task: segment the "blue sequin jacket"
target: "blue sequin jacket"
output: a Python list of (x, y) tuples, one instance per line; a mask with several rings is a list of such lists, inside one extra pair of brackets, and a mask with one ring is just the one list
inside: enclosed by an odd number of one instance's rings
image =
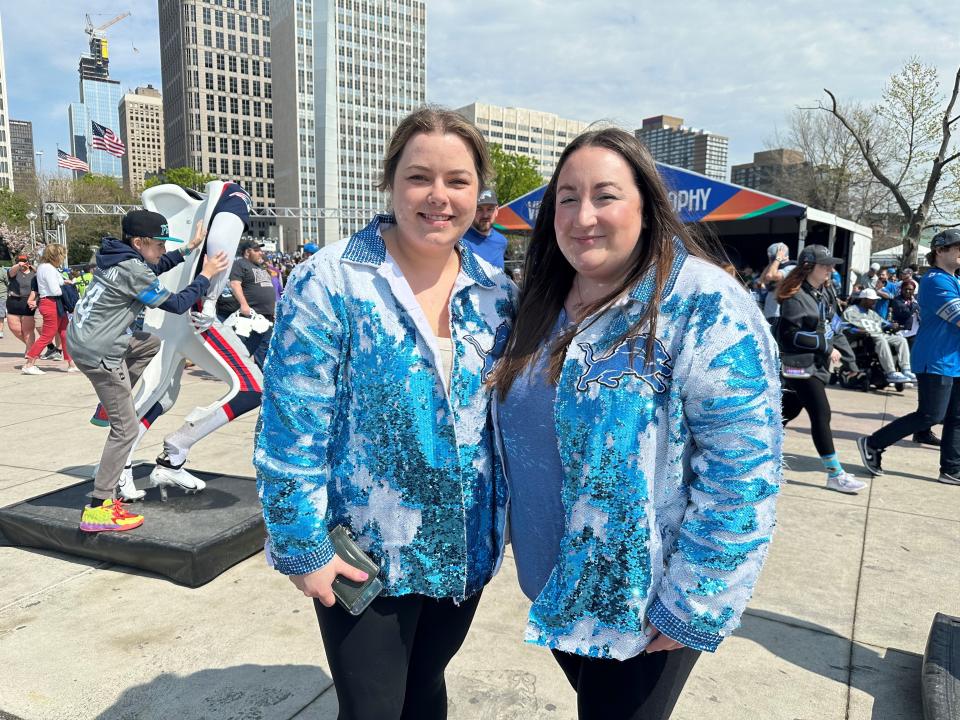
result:
[(626, 329), (636, 326), (652, 293), (652, 276), (642, 280), (628, 297), (592, 322), (587, 319), (568, 347), (555, 402), (555, 424), (563, 470), (564, 535), (554, 569), (530, 611), (526, 640), (575, 654), (620, 659), (636, 656), (647, 646), (648, 620), (666, 634), (692, 648), (711, 651), (738, 625), (767, 552), (775, 518), (775, 499), (781, 478), (781, 402), (777, 351), (766, 322), (749, 294), (718, 267), (692, 257), (678, 244), (678, 254), (662, 299), (652, 360), (645, 364), (647, 334), (641, 334), (634, 343), (622, 339)]
[(442, 383), (440, 354), (434, 334), (398, 266), (388, 254), (379, 229), (393, 218), (378, 215), (368, 226), (348, 240), (324, 248), (292, 272), (280, 303), (265, 367), (263, 400), (254, 456), (273, 564), (283, 574), (304, 574), (323, 567), (335, 554), (326, 534), (339, 523), (347, 527), (362, 548), (380, 563), (386, 595), (416, 594), (462, 599), (478, 592), (495, 572), (502, 554), (507, 489), (502, 477), (495, 480), (488, 389), (483, 383), (505, 345), (514, 312), (515, 288), (508, 278), (460, 244), (461, 268), (450, 298), (453, 361), (449, 392)]

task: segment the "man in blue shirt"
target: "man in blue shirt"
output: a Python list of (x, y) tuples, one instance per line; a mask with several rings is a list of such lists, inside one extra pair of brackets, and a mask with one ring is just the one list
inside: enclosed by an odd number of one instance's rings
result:
[(493, 222), (499, 209), (497, 197), (492, 189), (484, 189), (478, 196), (477, 210), (472, 226), (463, 236), (463, 241), (470, 247), (473, 252), (494, 266), (502, 269), (504, 265), (504, 257), (508, 242), (505, 236), (493, 228)]
[(927, 259), (931, 267), (921, 282), (918, 297), (921, 315), (920, 327), (914, 345), (912, 364), (918, 379), (918, 407), (916, 411), (894, 421), (871, 435), (858, 438), (857, 443), (865, 466), (874, 475), (882, 475), (881, 456), (885, 449), (912, 433), (918, 433), (936, 424), (943, 423), (943, 433), (940, 448), (940, 482), (960, 486), (960, 280), (956, 277), (960, 266), (960, 230), (950, 229), (939, 233), (933, 238)]
[(897, 295), (898, 291), (896, 283), (890, 281), (889, 271), (885, 269), (881, 269), (878, 273), (874, 288), (878, 295), (879, 299), (876, 304), (875, 311), (884, 321), (888, 320), (889, 302)]

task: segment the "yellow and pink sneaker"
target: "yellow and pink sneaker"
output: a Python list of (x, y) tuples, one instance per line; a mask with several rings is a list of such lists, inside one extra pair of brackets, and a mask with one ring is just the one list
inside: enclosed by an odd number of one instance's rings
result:
[(84, 532), (123, 531), (130, 530), (140, 526), (144, 520), (144, 516), (127, 512), (121, 500), (112, 500), (108, 499), (99, 507), (84, 506), (79, 529)]

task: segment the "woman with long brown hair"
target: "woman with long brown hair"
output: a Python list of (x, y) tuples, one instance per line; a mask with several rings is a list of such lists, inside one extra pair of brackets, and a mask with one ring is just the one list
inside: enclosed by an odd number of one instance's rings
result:
[(628, 132), (612, 128), (582, 133), (564, 151), (545, 193), (528, 252), (516, 323), (494, 376), (496, 415), (511, 496), (511, 535), (521, 588), (532, 602), (526, 638), (550, 649), (577, 693), (580, 719), (668, 718), (700, 651), (713, 651), (737, 625), (760, 569), (774, 523), (774, 499), (779, 487), (782, 433), (775, 348), (760, 310), (741, 286), (713, 262), (677, 219), (649, 151)]
[(830, 365), (840, 363), (840, 352), (833, 347), (833, 303), (824, 290), (826, 284), (831, 282), (833, 268), (843, 260), (832, 257), (825, 246), (809, 245), (799, 254), (797, 267), (777, 286), (777, 297), (780, 303), (780, 315), (776, 334), (781, 350), (782, 373), (784, 377), (783, 416), (785, 423), (795, 418), (805, 408), (810, 418), (812, 439), (827, 475), (826, 485), (830, 489), (854, 495), (867, 485), (844, 471), (835, 450), (830, 424), (831, 411), (825, 387), (830, 377)]
[(40, 335), (26, 353), (26, 361), (21, 371), (24, 374), (39, 375), (45, 372), (36, 366), (36, 362), (44, 348), (59, 336), (64, 359), (67, 363), (67, 372), (78, 372), (67, 349), (66, 332), (69, 317), (59, 301), (62, 294), (62, 285), (71, 282), (63, 278), (60, 269), (66, 259), (66, 247), (61, 244), (51, 244), (46, 246), (37, 269), (36, 279), (37, 285), (35, 306), (40, 312), (43, 322)]

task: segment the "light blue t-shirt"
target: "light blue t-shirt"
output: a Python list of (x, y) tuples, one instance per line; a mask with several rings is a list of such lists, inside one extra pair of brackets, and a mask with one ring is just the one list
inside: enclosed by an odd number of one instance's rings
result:
[[(542, 352), (526, 371), (516, 379), (504, 400), (498, 404), (498, 422), (502, 436), (510, 497), (510, 526), (511, 540), (521, 589), (531, 601), (535, 600), (545, 585), (556, 563), (564, 528), (565, 513), (561, 498), (563, 472), (555, 426), (554, 410), (557, 388), (546, 379), (547, 352)], [(567, 326), (567, 315), (562, 310), (557, 324), (545, 347), (550, 346), (561, 330)]]
[(463, 241), (468, 244), (473, 252), (496, 267), (503, 269), (505, 253), (508, 243), (507, 238), (495, 229), (491, 229), (490, 233), (485, 237), (471, 226), (463, 237)]
[(919, 287), (917, 298), (920, 308), (920, 326), (911, 353), (911, 364), (913, 372), (935, 374), (950, 377), (960, 377), (960, 328), (957, 324), (960, 319), (960, 279), (938, 268), (933, 268), (924, 275)]

